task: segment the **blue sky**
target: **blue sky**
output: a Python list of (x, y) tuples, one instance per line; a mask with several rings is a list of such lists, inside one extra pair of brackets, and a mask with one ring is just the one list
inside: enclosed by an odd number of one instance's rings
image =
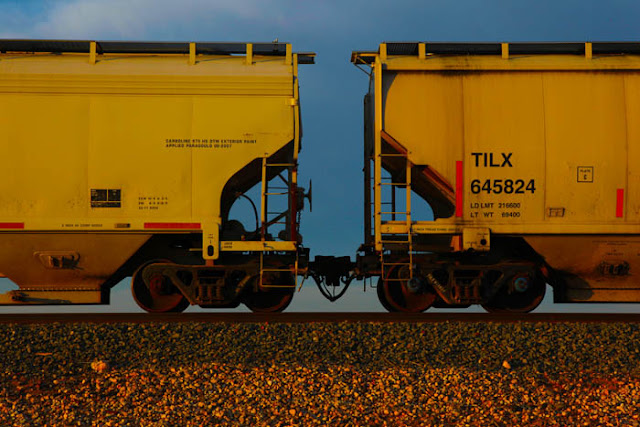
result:
[[(313, 254), (354, 255), (362, 239), (362, 99), (367, 87), (367, 76), (349, 63), (351, 50), (373, 50), (384, 41), (640, 41), (640, 2), (628, 0), (593, 1), (589, 0), (538, 0), (534, 1), (480, 0), (367, 1), (241, 0), (34, 0), (11, 1), (0, 0), (0, 38), (39, 38), (117, 40), (205, 41), (271, 41), (275, 39), (292, 43), (295, 51), (312, 51), (318, 54), (316, 65), (300, 67), (300, 75), (304, 136), (300, 165), (302, 184), (313, 179), (314, 199), (313, 213), (304, 213), (302, 233)], [(362, 286), (350, 290), (347, 300), (332, 305), (324, 302), (314, 286), (308, 285), (297, 297), (291, 308), (295, 310), (317, 309), (380, 310), (374, 290), (362, 294)], [(125, 283), (116, 288), (116, 304), (128, 308), (130, 298)], [(629, 306), (616, 306), (615, 310), (634, 309)]]

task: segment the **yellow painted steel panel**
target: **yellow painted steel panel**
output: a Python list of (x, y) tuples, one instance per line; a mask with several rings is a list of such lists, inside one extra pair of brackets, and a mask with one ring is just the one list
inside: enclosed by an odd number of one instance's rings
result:
[[(191, 165), (192, 149), (173, 149), (168, 139), (191, 139), (193, 107), (191, 96), (127, 96), (93, 96), (90, 103), (91, 123), (88, 150), (89, 154), (88, 181), (82, 193), (84, 200), (82, 206), (90, 217), (98, 220), (106, 216), (120, 220), (133, 220), (139, 218), (172, 218), (176, 221), (188, 221), (191, 217), (191, 192), (192, 188)], [(90, 189), (121, 189), (121, 208), (89, 208)]]
[[(569, 235), (557, 236), (545, 236), (535, 235), (526, 237), (527, 242), (538, 252), (545, 255), (554, 268), (565, 271), (569, 271), (578, 276), (570, 279), (567, 287), (574, 288), (597, 288), (640, 289), (640, 283), (632, 272), (640, 270), (640, 238), (636, 236)], [(616, 274), (615, 269), (625, 268), (630, 274)]]
[[(150, 238), (151, 234), (133, 233), (56, 233), (10, 232), (0, 234), (0, 268), (3, 274), (21, 287), (71, 289), (79, 287), (99, 289), (101, 284), (107, 280), (110, 276)], [(51, 268), (39, 254), (52, 252), (75, 252), (77, 259), (65, 268)]]
[[(562, 233), (562, 223), (578, 233), (616, 232), (621, 233), (637, 232), (640, 215), (640, 186), (639, 182), (640, 130), (635, 118), (640, 110), (640, 80), (637, 72), (565, 71), (531, 71), (431, 72), (395, 69), (384, 74), (384, 130), (408, 150), (410, 161), (417, 165), (429, 165), (454, 188), (457, 179), (456, 162), (463, 161), (462, 217), (436, 220), (434, 226), (413, 227), (418, 232), (432, 232), (441, 225), (442, 233), (473, 225), (489, 226), (496, 233)], [(414, 216), (413, 221), (425, 220)]]
[(2, 178), (0, 182), (0, 222), (12, 220), (23, 221), (32, 218), (53, 216), (60, 217), (86, 216), (87, 210), (87, 139), (90, 127), (88, 98), (76, 96), (50, 96), (3, 94), (0, 98), (0, 157), (2, 161)]
[(102, 55), (94, 66), (89, 63), (86, 55), (68, 54), (6, 54), (0, 56), (0, 93), (83, 93), (188, 94), (211, 95), (230, 94), (271, 95), (292, 96), (292, 63), (286, 64), (282, 57), (255, 57), (253, 66), (246, 66), (244, 57), (210, 56), (203, 57), (193, 66), (188, 66), (188, 59), (180, 55)]
[(389, 134), (411, 151), (411, 158), (414, 163), (420, 165), (430, 165), (440, 172), (450, 182), (454, 182), (456, 167), (449, 159), (461, 159), (463, 146), (463, 117), (462, 77), (458, 74), (415, 72), (385, 73), (386, 85), (384, 127)]
[(627, 168), (627, 136), (624, 76), (620, 74), (588, 73), (544, 73), (545, 128), (547, 157), (547, 179), (546, 208), (565, 208), (563, 217), (551, 217), (547, 210), (548, 221), (577, 223), (586, 222), (594, 224), (601, 223), (623, 222), (624, 218), (616, 218), (617, 189), (626, 190)]
[(475, 223), (502, 223), (509, 224), (541, 221), (543, 217), (545, 183), (544, 179), (545, 161), (542, 79), (538, 73), (484, 73), (465, 75), (463, 80), (464, 96), (464, 158), (464, 180), (463, 219)]
[[(100, 58), (95, 66), (90, 66), (83, 55), (0, 55), (0, 142), (0, 154), (6, 163), (6, 178), (0, 184), (0, 218), (4, 221), (24, 222), (26, 229), (52, 230), (69, 228), (115, 230), (118, 224), (129, 223), (132, 230), (143, 229), (146, 222), (220, 223), (220, 199), (223, 187), (231, 176), (255, 159), (271, 155), (294, 140), (295, 130), (293, 65), (278, 57), (255, 57), (250, 67), (241, 58), (206, 56), (190, 68), (182, 56), (119, 55)], [(97, 192), (113, 193), (118, 202), (92, 200)]]
[[(192, 122), (192, 134), (217, 140), (221, 148), (192, 150), (193, 180), (193, 217), (204, 216), (219, 208), (219, 197), (225, 184), (232, 175), (254, 159), (264, 156), (270, 156), (294, 138), (293, 119), (293, 108), (287, 100), (279, 98), (225, 97), (202, 97), (194, 99), (194, 110)], [(248, 115), (247, 111), (256, 111)]]
[[(281, 150), (288, 151), (284, 158), (296, 162), (298, 106), (295, 74), (298, 55), (278, 56), (253, 55), (248, 65), (245, 56), (220, 55), (124, 54), (91, 55), (67, 53), (0, 53), (0, 155), (3, 160), (3, 178), (0, 182), (0, 248), (0, 268), (21, 286), (65, 278), (71, 283), (86, 281), (87, 274), (102, 282), (120, 265), (110, 265), (108, 274), (97, 274), (95, 265), (80, 273), (34, 270), (36, 277), (26, 277), (13, 271), (5, 260), (16, 258), (9, 248), (25, 246), (20, 256), (31, 257), (30, 251), (49, 251), (54, 245), (47, 237), (37, 237), (35, 247), (24, 237), (30, 232), (71, 231), (75, 232), (100, 231), (115, 233), (107, 247), (86, 246), (73, 236), (57, 235), (64, 249), (81, 252), (81, 260), (91, 259), (97, 252), (112, 251), (122, 244), (128, 247), (122, 253), (136, 250), (152, 233), (203, 232), (205, 249), (202, 257), (213, 260), (219, 253), (218, 240), (221, 211), (223, 189), (232, 176), (247, 166)], [(246, 191), (260, 171), (259, 165), (256, 170), (245, 170), (245, 176), (229, 193)], [(7, 234), (7, 230), (24, 230), (19, 234)]]
[(557, 55), (551, 54), (539, 55), (533, 54), (531, 55), (510, 55), (506, 60), (499, 55), (427, 55), (426, 59), (421, 60), (416, 56), (389, 56), (386, 61), (386, 68), (390, 71), (400, 70), (413, 71), (421, 70), (440, 71), (444, 70), (453, 71), (551, 71), (574, 70), (584, 71), (595, 70), (640, 70), (640, 55), (603, 55), (595, 56), (591, 59), (580, 55)]
[(627, 177), (628, 193), (626, 208), (626, 216), (628, 220), (636, 223), (640, 222), (640, 119), (640, 79), (640, 75), (634, 74), (629, 74), (624, 77), (626, 108), (626, 113), (625, 117), (627, 128), (627, 161), (628, 173)]
[[(465, 189), (463, 219), (471, 223), (521, 223), (543, 220), (545, 152), (544, 141), (544, 109), (541, 75), (536, 73), (489, 73), (461, 75), (457, 73), (392, 73), (385, 105), (385, 129), (410, 151), (409, 159), (417, 165), (430, 165), (453, 186), (456, 181), (456, 161), (463, 161)], [(483, 189), (489, 180), (491, 189)]]

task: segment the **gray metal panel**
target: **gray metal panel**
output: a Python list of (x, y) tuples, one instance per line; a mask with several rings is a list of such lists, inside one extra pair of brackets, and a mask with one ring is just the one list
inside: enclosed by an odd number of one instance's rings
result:
[(90, 41), (68, 41), (46, 40), (0, 40), (0, 52), (12, 51), (23, 52), (52, 52), (56, 53), (61, 52), (69, 52), (76, 53), (89, 52), (90, 45)]
[(115, 41), (96, 41), (96, 49), (98, 53), (113, 53), (134, 54), (138, 53), (143, 54), (189, 54), (189, 43), (163, 42), (137, 42)]
[(426, 43), (426, 52), (436, 54), (454, 54), (461, 55), (459, 54), (476, 55), (497, 55), (501, 54), (501, 43), (445, 43), (439, 42), (437, 43)]
[(535, 42), (527, 42), (523, 43), (509, 43), (509, 54), (568, 54), (585, 55), (585, 43), (563, 42), (537, 43)]
[(598, 43), (593, 43), (593, 54), (615, 54), (619, 53), (640, 54), (640, 42), (600, 42)]
[(418, 42), (387, 42), (387, 55), (418, 55)]

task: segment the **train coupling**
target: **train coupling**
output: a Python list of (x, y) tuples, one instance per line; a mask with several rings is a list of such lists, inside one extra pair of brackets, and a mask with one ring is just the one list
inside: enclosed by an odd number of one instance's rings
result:
[(350, 284), (356, 277), (354, 272), (356, 264), (352, 262), (349, 256), (336, 257), (334, 256), (316, 256), (314, 261), (309, 262), (308, 268), (309, 274), (314, 280), (320, 291), (326, 298), (333, 302), (343, 296)]

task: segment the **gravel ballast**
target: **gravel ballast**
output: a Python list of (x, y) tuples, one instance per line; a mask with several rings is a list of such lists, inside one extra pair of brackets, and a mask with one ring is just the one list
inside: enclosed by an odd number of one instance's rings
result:
[(416, 323), (208, 324), (200, 323), (146, 324), (96, 324), (0, 325), (0, 425), (51, 426), (85, 425), (160, 426), (191, 425), (345, 425), (540, 426), (555, 425), (640, 426), (640, 324), (449, 323), (429, 324)]

